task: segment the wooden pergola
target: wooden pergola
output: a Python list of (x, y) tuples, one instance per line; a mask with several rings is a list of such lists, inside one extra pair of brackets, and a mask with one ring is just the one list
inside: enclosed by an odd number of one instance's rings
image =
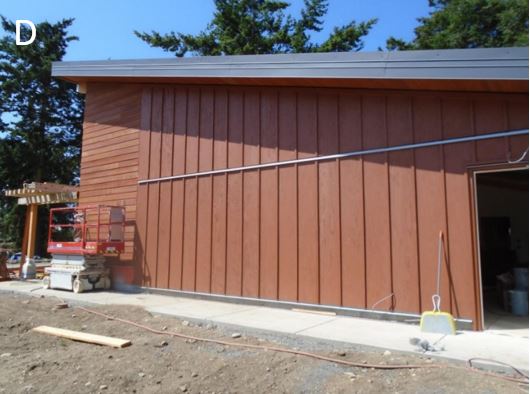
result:
[(7, 190), (5, 192), (5, 196), (18, 198), (18, 205), (27, 205), (22, 246), (22, 255), (20, 263), (20, 270), (24, 262), (26, 256), (33, 256), (35, 251), (35, 244), (37, 224), (37, 214), (39, 205), (43, 205), (67, 203), (74, 203), (78, 201), (78, 187), (69, 185), (50, 183), (30, 182), (32, 183), (24, 183), (22, 188)]

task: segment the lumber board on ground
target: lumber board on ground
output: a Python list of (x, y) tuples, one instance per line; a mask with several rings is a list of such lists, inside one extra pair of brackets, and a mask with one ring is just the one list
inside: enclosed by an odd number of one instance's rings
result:
[(32, 331), (56, 336), (77, 341), (113, 347), (118, 348), (122, 348), (131, 345), (131, 341), (129, 340), (93, 334), (70, 330), (47, 326), (39, 326), (32, 329)]

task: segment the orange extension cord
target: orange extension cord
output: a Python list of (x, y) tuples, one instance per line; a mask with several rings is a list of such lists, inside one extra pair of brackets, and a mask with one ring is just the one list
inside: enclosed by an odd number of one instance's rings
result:
[(367, 364), (338, 359), (321, 355), (292, 349), (272, 346), (247, 344), (214, 339), (197, 337), (169, 331), (158, 330), (132, 321), (116, 317), (80, 306), (76, 306), (77, 309), (111, 320), (126, 324), (160, 335), (164, 335), (186, 339), (229, 346), (261, 350), (266, 350), (303, 356), (333, 363), (359, 368), (377, 369), (386, 370), (408, 369), (431, 368), (437, 368), (448, 367), (457, 369), (461, 369), (518, 383), (528, 384), (528, 376), (514, 367), (507, 364), (498, 362), (493, 360), (485, 360), (505, 365), (511, 368), (522, 377), (521, 379), (480, 370), (473, 367), (471, 362), (480, 359), (472, 359), (468, 360), (468, 366), (464, 367), (449, 365), (444, 366), (435, 364), (413, 364), (409, 365), (405, 364), (396, 365), (380, 364)]

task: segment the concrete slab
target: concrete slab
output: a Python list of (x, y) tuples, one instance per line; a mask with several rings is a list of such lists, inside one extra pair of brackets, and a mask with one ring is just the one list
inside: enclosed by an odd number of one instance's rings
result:
[(249, 309), (229, 315), (218, 316), (214, 319), (216, 322), (230, 324), (253, 328), (294, 334), (331, 321), (336, 318), (333, 316), (325, 316), (316, 314), (299, 312), (288, 310), (263, 307), (250, 307)]
[(418, 326), (394, 322), (385, 322), (365, 319), (342, 317), (338, 317), (327, 323), (300, 332), (299, 334), (315, 338), (333, 340), (370, 346), (384, 349), (411, 352), (417, 352), (417, 347), (410, 344), (409, 339), (415, 337), (427, 340), (437, 348), (443, 348), (443, 351), (428, 353), (432, 356), (458, 360), (465, 362), (472, 358), (477, 358), (493, 360), (504, 362), (528, 371), (528, 353), (529, 343), (528, 338), (517, 336), (505, 335), (489, 332), (474, 332), (468, 331), (460, 332), (456, 335), (446, 335), (422, 333)]
[(164, 306), (150, 306), (146, 308), (149, 312), (196, 319), (217, 320), (218, 317), (227, 316), (231, 316), (240, 312), (254, 308), (250, 306), (202, 300), (187, 299), (172, 297), (170, 298), (176, 298), (178, 302), (169, 304)]
[(417, 348), (409, 343), (410, 338), (417, 337), (427, 340), (438, 348), (443, 347), (443, 351), (428, 354), (437, 357), (441, 357), (465, 362), (472, 358), (490, 359), (507, 363), (524, 370), (528, 370), (528, 351), (529, 347), (528, 328), (515, 330), (503, 330), (499, 328), (493, 331), (476, 332), (466, 331), (454, 336), (421, 333), (418, 326), (402, 323), (349, 317), (324, 315), (283, 309), (195, 299), (174, 296), (143, 293), (125, 293), (101, 291), (76, 294), (67, 291), (51, 290), (43, 290), (38, 281), (12, 282), (0, 282), (0, 290), (35, 296), (45, 295), (47, 297), (54, 296), (67, 301), (105, 305), (132, 305), (142, 307), (152, 313), (158, 313), (177, 317), (204, 320), (216, 323), (233, 325), (255, 329), (271, 331), (373, 347), (394, 351), (417, 352)]

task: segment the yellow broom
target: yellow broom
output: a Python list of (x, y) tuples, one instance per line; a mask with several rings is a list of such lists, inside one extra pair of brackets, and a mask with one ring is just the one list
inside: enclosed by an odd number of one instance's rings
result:
[(441, 297), (440, 296), (440, 283), (441, 269), (443, 254), (443, 234), (441, 230), (439, 234), (438, 251), (438, 259), (437, 282), (436, 294), (432, 295), (433, 307), (433, 311), (427, 311), (422, 313), (420, 324), (420, 328), (422, 332), (437, 333), (449, 335), (455, 335), (456, 331), (454, 319), (451, 314), (440, 310)]

